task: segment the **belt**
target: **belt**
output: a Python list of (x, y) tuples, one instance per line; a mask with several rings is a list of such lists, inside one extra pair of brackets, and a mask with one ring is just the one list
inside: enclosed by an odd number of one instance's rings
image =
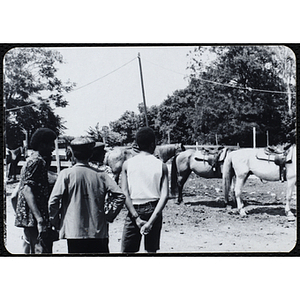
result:
[(153, 208), (156, 207), (156, 206), (158, 202), (159, 201), (151, 201), (141, 204), (136, 204), (132, 205), (136, 208), (140, 208), (151, 207)]

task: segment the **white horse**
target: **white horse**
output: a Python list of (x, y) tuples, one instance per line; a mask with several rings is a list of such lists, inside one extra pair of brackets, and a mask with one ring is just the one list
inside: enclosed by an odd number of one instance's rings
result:
[[(225, 160), (223, 167), (223, 187), (225, 200), (225, 204), (228, 204), (229, 193), (232, 182), (232, 179), (235, 175), (235, 183), (233, 183), (234, 194), (237, 204), (237, 208), (241, 216), (246, 216), (246, 214), (243, 203), (241, 199), (242, 188), (244, 185), (248, 177), (252, 174), (265, 181), (278, 181), (283, 179), (283, 176), (286, 177), (287, 184), (285, 212), (290, 221), (296, 219), (290, 209), (290, 201), (296, 182), (296, 145), (292, 145), (288, 148), (283, 150), (282, 153), (274, 152), (265, 153), (265, 149), (261, 148), (255, 148), (251, 149), (249, 148), (241, 149), (229, 153)], [(283, 170), (284, 173), (280, 172)]]

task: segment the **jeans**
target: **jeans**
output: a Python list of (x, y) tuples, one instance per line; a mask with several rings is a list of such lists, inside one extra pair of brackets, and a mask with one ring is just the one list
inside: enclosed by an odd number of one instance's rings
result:
[[(142, 235), (140, 233), (140, 228), (136, 224), (135, 220), (131, 217), (130, 213), (126, 216), (123, 232), (121, 249), (122, 253), (133, 253), (139, 251)], [(144, 242), (145, 250), (149, 252), (155, 252), (159, 250), (161, 229), (162, 227), (162, 214), (160, 214), (155, 221), (150, 232), (144, 236)], [(145, 204), (138, 205), (134, 205), (135, 209), (142, 220), (148, 221), (152, 214), (157, 204), (157, 200), (156, 202), (149, 202)]]

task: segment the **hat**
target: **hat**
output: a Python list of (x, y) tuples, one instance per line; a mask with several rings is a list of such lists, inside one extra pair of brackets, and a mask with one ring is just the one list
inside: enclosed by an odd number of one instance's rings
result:
[(78, 137), (71, 141), (71, 145), (72, 149), (73, 147), (77, 148), (80, 147), (80, 148), (82, 147), (93, 148), (95, 144), (95, 142), (91, 139), (87, 137)]

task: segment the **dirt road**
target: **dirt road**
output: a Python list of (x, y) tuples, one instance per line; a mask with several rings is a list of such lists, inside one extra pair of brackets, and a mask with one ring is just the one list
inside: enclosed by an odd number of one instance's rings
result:
[[(240, 217), (235, 209), (229, 211), (222, 207), (223, 194), (221, 179), (204, 179), (192, 174), (184, 187), (184, 202), (180, 205), (175, 204), (174, 197), (169, 200), (164, 210), (164, 220), (161, 239), (161, 248), (158, 253), (185, 254), (234, 253), (253, 253), (290, 252), (295, 246), (297, 237), (296, 222), (288, 222), (284, 212), (284, 199), (286, 183), (276, 182), (263, 183), (255, 177), (250, 177), (247, 182), (242, 196), (246, 203), (246, 209), (248, 216), (244, 218)], [(21, 242), (22, 230), (14, 226), (14, 213), (10, 201), (10, 195), (16, 183), (6, 185), (7, 201), (7, 249), (12, 253), (17, 254), (22, 252)], [(110, 253), (120, 253), (122, 232), (126, 209), (124, 208), (110, 227)], [(66, 242), (62, 241), (54, 242), (54, 254), (67, 253)], [(296, 194), (294, 193), (291, 203), (292, 212), (296, 213)], [(142, 247), (141, 252), (144, 252)]]

